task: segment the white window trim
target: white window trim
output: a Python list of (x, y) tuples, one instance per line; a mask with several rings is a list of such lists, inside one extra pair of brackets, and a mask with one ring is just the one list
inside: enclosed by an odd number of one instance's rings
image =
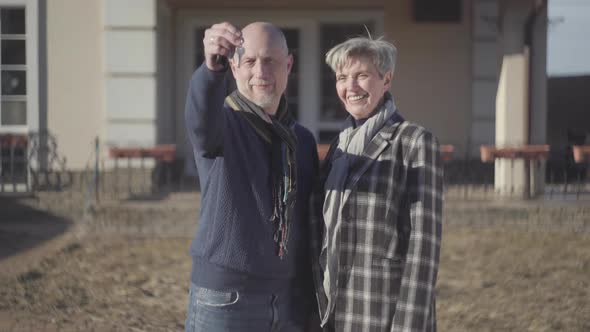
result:
[(24, 134), (29, 132), (38, 131), (39, 127), (39, 101), (38, 90), (39, 86), (38, 51), (38, 0), (0, 0), (0, 7), (25, 7), (26, 23), (26, 72), (27, 78), (26, 87), (27, 93), (26, 97), (27, 117), (27, 125), (0, 125), (0, 133), (20, 133)]
[(305, 45), (306, 52), (300, 53), (298, 61), (299, 73), (298, 89), (300, 98), (299, 103), (299, 122), (310, 130), (318, 138), (320, 130), (337, 130), (341, 128), (341, 121), (320, 121), (321, 94), (320, 96), (321, 82), (316, 79), (321, 67), (320, 60), (317, 56), (320, 47), (319, 32), (319, 23), (346, 23), (365, 22), (370, 20), (375, 22), (375, 30), (372, 35), (379, 36), (383, 34), (383, 11), (371, 10), (344, 10), (340, 11), (304, 10), (245, 10), (237, 11), (215, 10), (186, 10), (178, 12), (177, 21), (177, 86), (178, 114), (183, 114), (184, 102), (188, 85), (193, 69), (193, 62), (195, 58), (194, 40), (194, 32), (197, 27), (206, 26), (225, 21), (241, 26), (254, 21), (267, 21), (283, 27), (300, 29), (300, 45)]

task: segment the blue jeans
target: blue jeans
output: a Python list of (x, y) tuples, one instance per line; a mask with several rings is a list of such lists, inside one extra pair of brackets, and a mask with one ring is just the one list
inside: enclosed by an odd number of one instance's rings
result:
[(189, 294), (189, 300), (187, 316), (185, 327), (185, 332), (220, 332), (224, 331), (263, 332), (267, 331), (272, 332), (278, 331), (285, 332), (303, 332), (310, 316), (309, 309), (300, 291), (288, 291), (281, 293), (270, 293), (223, 291), (212, 290), (197, 286), (191, 283)]

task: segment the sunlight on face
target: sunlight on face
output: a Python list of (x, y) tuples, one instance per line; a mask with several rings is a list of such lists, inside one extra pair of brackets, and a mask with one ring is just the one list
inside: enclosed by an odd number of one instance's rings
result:
[(338, 96), (348, 113), (355, 119), (361, 119), (369, 117), (379, 104), (385, 93), (390, 87), (392, 74), (390, 72), (381, 76), (370, 59), (366, 57), (350, 58), (348, 62), (336, 71), (336, 88)]
[(289, 55), (283, 41), (277, 41), (277, 37), (270, 34), (264, 31), (248, 31), (244, 28), (244, 42), (243, 44), (244, 52), (241, 58), (239, 68), (237, 65), (237, 59), (235, 55), (231, 63), (232, 71), (239, 91), (251, 101), (261, 107), (269, 114), (274, 114), (279, 103), (281, 97), (287, 86), (288, 76), (291, 69), (293, 60), (291, 55)]

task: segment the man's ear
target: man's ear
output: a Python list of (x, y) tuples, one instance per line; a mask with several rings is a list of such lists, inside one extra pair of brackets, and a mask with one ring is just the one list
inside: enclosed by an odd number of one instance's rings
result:
[(289, 54), (288, 57), (287, 65), (288, 67), (288, 72), (290, 75), (291, 70), (293, 65), (294, 59), (292, 54)]
[(233, 57), (231, 58), (229, 58), (228, 61), (230, 67), (233, 75), (235, 80), (236, 77), (236, 73), (237, 67), (233, 59)]

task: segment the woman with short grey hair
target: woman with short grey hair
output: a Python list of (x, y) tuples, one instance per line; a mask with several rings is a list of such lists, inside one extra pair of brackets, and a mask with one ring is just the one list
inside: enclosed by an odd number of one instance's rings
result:
[(337, 45), (326, 54), (326, 62), (335, 72), (337, 94), (349, 115), (342, 130), (331, 145), (322, 167), (314, 200), (314, 216), (312, 220), (312, 253), (314, 260), (314, 276), (322, 326), (329, 331), (436, 331), (435, 298), (434, 292), (439, 262), (442, 221), (442, 167), (437, 139), (423, 127), (405, 121), (396, 107), (390, 90), (397, 54), (396, 46), (384, 40), (358, 37)]

